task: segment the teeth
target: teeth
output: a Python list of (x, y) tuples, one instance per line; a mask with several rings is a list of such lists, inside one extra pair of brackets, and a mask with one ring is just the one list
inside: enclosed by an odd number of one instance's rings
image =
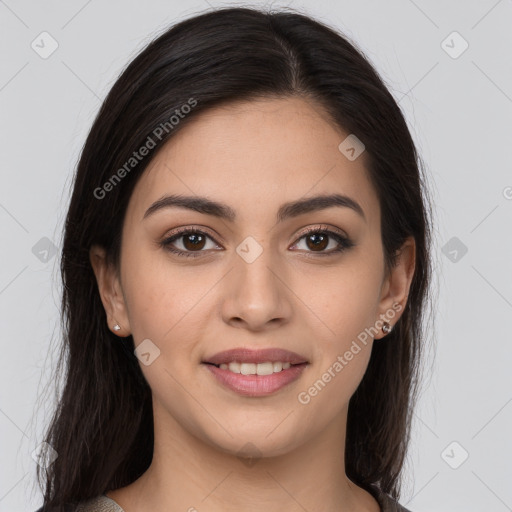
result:
[[(241, 363), (240, 366), (240, 373), (244, 375), (249, 375), (258, 373), (257, 372), (257, 366), (261, 366), (254, 363)], [(229, 369), (229, 364), (228, 367)]]
[(229, 364), (221, 363), (219, 368), (223, 370), (228, 370), (234, 373), (240, 373), (244, 375), (269, 375), (290, 368), (291, 364), (288, 362), (269, 362), (254, 364), (256, 363), (248, 363), (230, 362)]

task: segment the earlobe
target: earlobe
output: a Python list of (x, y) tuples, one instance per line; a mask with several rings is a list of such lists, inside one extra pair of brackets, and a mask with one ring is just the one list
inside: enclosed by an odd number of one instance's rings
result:
[(379, 306), (379, 317), (386, 327), (382, 329), (383, 335), (374, 337), (378, 339), (385, 336), (393, 329), (393, 327), (398, 321), (405, 309), (415, 269), (416, 251), (416, 245), (413, 236), (407, 238), (402, 246), (397, 253), (395, 265), (390, 270), (384, 281), (382, 288), (382, 294)]
[(130, 336), (130, 330), (126, 307), (119, 280), (116, 272), (114, 266), (108, 263), (106, 252), (104, 248), (94, 244), (89, 251), (89, 257), (96, 279), (101, 300), (107, 317), (108, 328), (120, 337)]

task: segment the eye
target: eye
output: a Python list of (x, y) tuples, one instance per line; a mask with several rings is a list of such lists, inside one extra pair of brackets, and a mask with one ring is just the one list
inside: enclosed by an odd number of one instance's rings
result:
[[(169, 237), (163, 240), (160, 244), (164, 249), (179, 256), (192, 257), (196, 257), (201, 256), (201, 252), (204, 252), (203, 249), (211, 249), (219, 246), (215, 242), (212, 247), (207, 247), (207, 240), (214, 242), (213, 237), (203, 231), (190, 228), (185, 228), (179, 230)], [(177, 248), (174, 244), (181, 246)]]
[[(315, 228), (310, 228), (299, 238), (299, 242), (291, 247), (296, 247), (300, 245), (300, 241), (304, 239), (304, 243), (302, 248), (308, 252), (318, 253), (318, 255), (323, 256), (331, 255), (334, 253), (339, 253), (356, 245), (346, 236), (327, 228), (321, 227), (313, 227)], [(328, 247), (332, 250), (325, 251)]]
[[(322, 226), (310, 228), (306, 230), (292, 247), (300, 249), (310, 253), (316, 253), (320, 256), (326, 256), (341, 252), (355, 245), (349, 238), (342, 234)], [(192, 228), (183, 228), (178, 230), (170, 236), (159, 243), (166, 250), (179, 256), (190, 257), (199, 257), (208, 249), (216, 250), (220, 247), (211, 235), (201, 230)], [(304, 238), (304, 247), (298, 247)], [(210, 245), (208, 248), (208, 241), (210, 241)], [(326, 251), (329, 247), (332, 250)]]

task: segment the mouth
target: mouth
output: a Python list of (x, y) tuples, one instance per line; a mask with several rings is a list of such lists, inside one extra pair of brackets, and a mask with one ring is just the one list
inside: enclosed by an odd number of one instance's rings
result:
[(277, 348), (258, 350), (239, 348), (218, 353), (201, 362), (220, 383), (239, 394), (255, 397), (268, 395), (274, 393), (299, 378), (303, 371), (310, 363), (306, 358), (293, 352)]
[(204, 359), (201, 363), (210, 364), (222, 369), (228, 369), (236, 373), (242, 373), (246, 372), (253, 373), (257, 373), (258, 367), (262, 371), (269, 371), (272, 364), (272, 371), (280, 371), (288, 368), (293, 365), (308, 364), (307, 358), (294, 352), (278, 348), (272, 348), (255, 350), (244, 348), (238, 348), (220, 352)]
[(236, 374), (249, 375), (270, 375), (274, 373), (278, 373), (288, 369), (293, 366), (307, 366), (308, 362), (297, 363), (293, 364), (289, 362), (275, 361), (268, 361), (260, 363), (252, 363), (232, 361), (228, 363), (215, 364), (208, 362), (204, 362), (203, 364), (211, 365), (222, 370), (226, 370)]

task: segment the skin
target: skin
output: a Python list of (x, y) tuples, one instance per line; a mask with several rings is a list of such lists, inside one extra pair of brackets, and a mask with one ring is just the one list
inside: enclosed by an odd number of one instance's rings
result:
[[(133, 336), (136, 346), (148, 337), (161, 352), (149, 366), (140, 366), (152, 390), (155, 432), (154, 459), (147, 472), (129, 486), (106, 493), (127, 512), (207, 510), (212, 511), (338, 511), (379, 512), (375, 498), (347, 478), (344, 465), (345, 438), (348, 403), (366, 371), (373, 342), (387, 342), (381, 330), (308, 404), (300, 404), (297, 395), (308, 390), (365, 329), (371, 326), (395, 304), (405, 306), (414, 268), (414, 240), (408, 238), (392, 271), (386, 274), (381, 237), (379, 201), (365, 170), (366, 153), (350, 162), (337, 148), (348, 134), (332, 124), (322, 110), (310, 100), (293, 97), (252, 101), (215, 108), (196, 117), (163, 147), (139, 181), (130, 199), (123, 228), (120, 273), (106, 264), (104, 249), (92, 246), (90, 256), (110, 328), (119, 323), (118, 336)], [(298, 380), (267, 397), (244, 397), (220, 385), (201, 361), (217, 352), (238, 347), (260, 348), (279, 347), (301, 354), (310, 362)], [(237, 213), (234, 222), (182, 208), (165, 208), (142, 220), (148, 207), (165, 194), (201, 195), (228, 205)], [(347, 207), (330, 207), (276, 223), (276, 211), (285, 202), (332, 192), (348, 195), (363, 207), (365, 219)], [(168, 252), (157, 243), (173, 234), (177, 227), (194, 227), (210, 235), (197, 258), (179, 257)], [(338, 254), (323, 255), (339, 245), (334, 239), (318, 250), (303, 237), (305, 227), (327, 227), (345, 233), (355, 245)], [(264, 251), (250, 264), (236, 253), (236, 248), (248, 235), (254, 238)], [(173, 243), (177, 249), (193, 251), (190, 238), (180, 237)], [(250, 442), (244, 454), (257, 457), (250, 465), (238, 452)], [(402, 313), (396, 312), (392, 326)]]

